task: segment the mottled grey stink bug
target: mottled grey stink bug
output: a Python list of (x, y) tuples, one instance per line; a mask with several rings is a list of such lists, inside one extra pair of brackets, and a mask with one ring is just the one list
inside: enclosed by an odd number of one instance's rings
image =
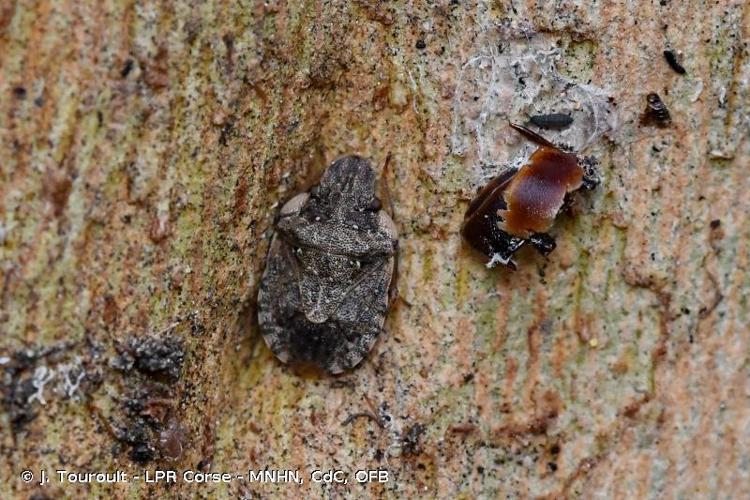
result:
[(334, 375), (355, 367), (369, 352), (383, 327), (388, 307), (390, 286), (394, 274), (397, 244), (397, 232), (391, 217), (383, 210), (375, 192), (375, 174), (366, 160), (357, 156), (347, 156), (337, 160), (328, 167), (318, 184), (309, 191), (296, 195), (281, 208), (270, 245), (267, 260), (258, 295), (258, 315), (260, 327), (266, 343), (283, 363), (316, 365)]

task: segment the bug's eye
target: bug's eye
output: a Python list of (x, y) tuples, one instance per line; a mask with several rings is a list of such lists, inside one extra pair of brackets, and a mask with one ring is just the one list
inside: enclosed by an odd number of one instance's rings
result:
[(376, 197), (375, 197), (370, 203), (367, 208), (367, 210), (372, 211), (377, 211), (381, 209), (382, 208), (382, 204), (380, 200)]

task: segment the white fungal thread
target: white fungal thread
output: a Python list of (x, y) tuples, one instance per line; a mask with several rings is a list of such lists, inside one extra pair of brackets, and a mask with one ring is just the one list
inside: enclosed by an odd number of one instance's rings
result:
[(721, 108), (725, 108), (727, 103), (727, 90), (725, 86), (721, 86), (719, 91), (718, 102), (719, 100), (719, 105)]
[(47, 405), (43, 395), (45, 385), (53, 379), (55, 375), (55, 371), (43, 365), (36, 368), (32, 380), (32, 384), (37, 391), (27, 399), (27, 403), (30, 403), (36, 400), (42, 405)]
[(498, 253), (494, 253), (492, 257), (486, 264), (486, 269), (490, 269), (494, 268), (497, 264), (501, 264), (505, 266), (510, 262), (510, 258), (504, 258)]
[(78, 400), (79, 398), (78, 393), (81, 383), (86, 376), (86, 372), (81, 366), (81, 361), (80, 357), (76, 356), (75, 363), (66, 364), (68, 363), (59, 365), (57, 371), (61, 376), (62, 388), (58, 388), (58, 392), (61, 392), (64, 396)]
[(549, 36), (524, 33), (525, 37), (502, 40), (501, 49), (496, 41), (483, 41), (481, 50), (464, 63), (458, 72), (453, 101), (453, 122), (450, 142), (452, 153), (477, 166), (477, 186), (486, 180), (487, 174), (483, 169), (494, 168), (491, 177), (498, 175), (497, 166), (502, 165), (504, 169), (528, 157), (528, 143), (515, 139), (515, 134), (508, 126), (508, 121), (524, 123), (532, 113), (565, 112), (574, 118), (573, 124), (563, 131), (549, 132), (551, 141), (567, 145), (578, 152), (590, 146), (603, 135), (615, 132), (618, 126), (618, 120), (608, 92), (602, 88), (574, 80), (560, 74), (557, 69), (563, 57), (562, 50), (554, 46), (555, 40)]

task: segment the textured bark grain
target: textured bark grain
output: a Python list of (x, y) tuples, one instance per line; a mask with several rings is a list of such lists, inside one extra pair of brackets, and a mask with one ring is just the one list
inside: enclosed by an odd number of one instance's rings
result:
[[(742, 1), (494, 2), (231, 2), (3, 1), (0, 5), (0, 384), (0, 497), (100, 495), (113, 498), (211, 496), (435, 497), (722, 496), (750, 497), (750, 309), (749, 228), (750, 4)], [(277, 205), (316, 179), (331, 160), (353, 152), (370, 158), (379, 173), (390, 152), (390, 170), (382, 179), (391, 194), (400, 235), (399, 294), (376, 346), (362, 366), (340, 377), (323, 377), (289, 369), (274, 358), (257, 332), (254, 301)], [(561, 216), (553, 230), (559, 246), (547, 259), (522, 251), (517, 272), (487, 268), (458, 236), (464, 211), (477, 186), (506, 167), (521, 143), (506, 124), (546, 110), (526, 100), (532, 91), (547, 91), (562, 78), (581, 92), (581, 111), (604, 95), (608, 127), (576, 122), (595, 131), (586, 152), (599, 158), (603, 182), (574, 217)], [(125, 471), (132, 476), (146, 468), (240, 473), (262, 468), (300, 470), (306, 483), (152, 484), (25, 484), (18, 477), (21, 470)], [(311, 470), (380, 468), (390, 471), (388, 483), (321, 485), (308, 481)], [(670, 109), (672, 125), (661, 129), (639, 123), (649, 92), (658, 92)], [(686, 76), (672, 71), (661, 54), (667, 47), (679, 54)], [(531, 61), (544, 61), (529, 77), (509, 78)]]

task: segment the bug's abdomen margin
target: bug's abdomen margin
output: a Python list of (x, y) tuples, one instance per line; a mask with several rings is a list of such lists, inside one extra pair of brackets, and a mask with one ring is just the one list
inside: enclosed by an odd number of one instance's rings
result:
[(273, 353), (284, 363), (317, 366), (334, 375), (355, 367), (369, 353), (383, 328), (388, 305), (388, 290), (393, 277), (395, 255), (384, 256), (380, 259), (366, 265), (370, 267), (363, 277), (349, 289), (328, 318), (320, 322), (313, 322), (308, 319), (299, 289), (299, 271), (294, 265), (293, 249), (276, 234), (263, 277), (258, 298), (258, 312), (264, 338)]

